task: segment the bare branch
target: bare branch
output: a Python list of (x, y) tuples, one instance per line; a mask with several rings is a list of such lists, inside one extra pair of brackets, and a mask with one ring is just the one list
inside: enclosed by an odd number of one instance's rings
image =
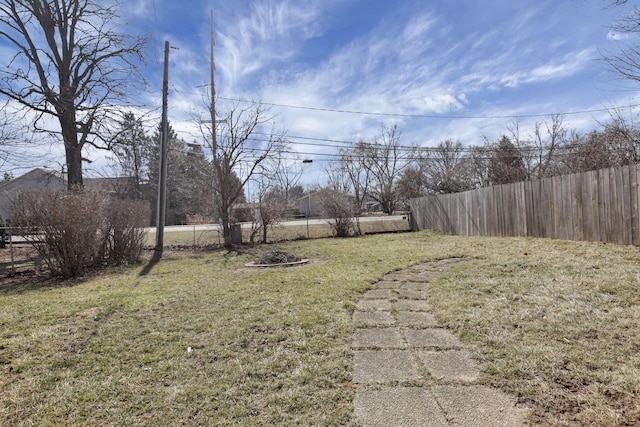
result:
[[(0, 76), (0, 93), (16, 101), (28, 109), (43, 115), (55, 117), (59, 123), (64, 146), (70, 187), (82, 185), (82, 149), (87, 144), (105, 148), (97, 131), (102, 120), (112, 117), (112, 104), (126, 104), (133, 88), (141, 86), (145, 83), (136, 65), (142, 59), (142, 54), (146, 41), (140, 37), (133, 37), (119, 32), (117, 26), (120, 17), (117, 8), (96, 0), (0, 0), (0, 35), (14, 47), (16, 53), (5, 65)], [(35, 131), (41, 130), (36, 121), (33, 125)]]

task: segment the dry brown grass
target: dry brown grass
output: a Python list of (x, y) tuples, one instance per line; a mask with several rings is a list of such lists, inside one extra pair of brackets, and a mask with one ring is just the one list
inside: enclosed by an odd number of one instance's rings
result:
[[(640, 417), (640, 288), (640, 254), (638, 248), (547, 240), (451, 237), (422, 232), (368, 236), (363, 238), (303, 240), (284, 244), (252, 247), (233, 252), (166, 252), (159, 263), (112, 270), (106, 274), (65, 283), (18, 281), (0, 283), (0, 425), (352, 425), (352, 333), (351, 310), (371, 283), (388, 272), (422, 262), (458, 256), (471, 257), (474, 261), (452, 269), (433, 282), (428, 290), (436, 317), (468, 344), (483, 367), (483, 381), (506, 390), (534, 409), (533, 424), (549, 426), (636, 426)], [(244, 268), (244, 264), (275, 248), (314, 260), (309, 266), (264, 271)]]
[(484, 255), (470, 268), (462, 269), (438, 282), (430, 291), (438, 318), (476, 348), (475, 355), (485, 366), (484, 379), (487, 383), (504, 389), (535, 408), (536, 422), (548, 426), (585, 425), (610, 426), (631, 426), (640, 425), (640, 303), (640, 256), (638, 248), (609, 245), (542, 240), (521, 240), (520, 246), (514, 245), (497, 250), (494, 241), (486, 238)]

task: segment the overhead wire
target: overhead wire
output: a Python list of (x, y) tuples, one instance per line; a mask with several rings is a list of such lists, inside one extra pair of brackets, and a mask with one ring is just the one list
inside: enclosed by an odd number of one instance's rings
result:
[[(530, 114), (498, 115), (465, 115), (423, 114), (394, 113), (382, 112), (373, 112), (317, 107), (302, 106), (265, 102), (257, 102), (263, 105), (267, 105), (285, 108), (299, 109), (316, 111), (363, 115), (390, 117), (421, 118), (442, 119), (454, 120), (457, 119), (491, 119), (489, 120), (499, 119), (539, 118), (557, 115), (577, 115), (611, 111), (605, 108), (573, 111)], [(219, 97), (219, 99), (245, 103), (256, 103), (256, 101), (247, 100), (236, 98)], [(631, 108), (640, 107), (640, 104), (632, 104), (619, 108)]]
[[(557, 115), (563, 116), (599, 113), (611, 111), (611, 108), (588, 109), (572, 111), (559, 111), (547, 113), (543, 113), (492, 115), (461, 115), (439, 114), (419, 114), (387, 112), (376, 112), (323, 107), (307, 106), (286, 104), (229, 97), (218, 96), (217, 99), (248, 104), (258, 104), (284, 108), (297, 109), (313, 111), (360, 115), (387, 117), (416, 118), (442, 119), (451, 120), (461, 119), (462, 120), (487, 120), (508, 119), (531, 118), (542, 118)], [(191, 92), (181, 90), (174, 86), (174, 91), (178, 93), (192, 95), (201, 95), (201, 93)], [(620, 107), (616, 107), (616, 109), (628, 109), (640, 107), (640, 104), (630, 104)]]

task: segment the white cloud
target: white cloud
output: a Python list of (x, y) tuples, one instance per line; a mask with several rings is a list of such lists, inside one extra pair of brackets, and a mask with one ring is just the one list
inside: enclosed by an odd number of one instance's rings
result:
[(617, 32), (613, 30), (610, 30), (607, 34), (607, 39), (613, 41), (619, 41), (626, 40), (630, 38), (630, 34)]
[(573, 52), (566, 55), (560, 60), (553, 60), (529, 70), (525, 69), (521, 69), (510, 74), (503, 75), (500, 80), (500, 83), (509, 88), (517, 88), (524, 84), (538, 83), (548, 81), (569, 77), (576, 74), (585, 68), (589, 63), (595, 59), (593, 55), (593, 50), (588, 49), (578, 52)]
[(253, 2), (249, 14), (238, 18), (232, 22), (222, 21), (217, 29), (218, 36), (220, 64), (224, 64), (219, 69), (226, 84), (232, 89), (241, 78), (251, 75), (271, 63), (284, 61), (292, 57), (304, 41), (319, 34), (320, 30), (317, 8), (315, 2), (295, 2), (284, 0)]
[(437, 21), (429, 15), (420, 14), (420, 15), (413, 17), (408, 23), (404, 29), (402, 34), (402, 38), (404, 41), (415, 40), (421, 40), (428, 39), (429, 33), (433, 28)]

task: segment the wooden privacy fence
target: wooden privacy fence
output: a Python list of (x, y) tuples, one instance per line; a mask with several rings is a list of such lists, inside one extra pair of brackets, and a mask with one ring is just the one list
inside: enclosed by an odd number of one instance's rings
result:
[(484, 188), (455, 194), (433, 195), (410, 200), (412, 230), (430, 229), (457, 235), (524, 236), (586, 241), (599, 241), (619, 244), (640, 245), (640, 215), (638, 203), (640, 196), (640, 164), (629, 166), (611, 168)]

